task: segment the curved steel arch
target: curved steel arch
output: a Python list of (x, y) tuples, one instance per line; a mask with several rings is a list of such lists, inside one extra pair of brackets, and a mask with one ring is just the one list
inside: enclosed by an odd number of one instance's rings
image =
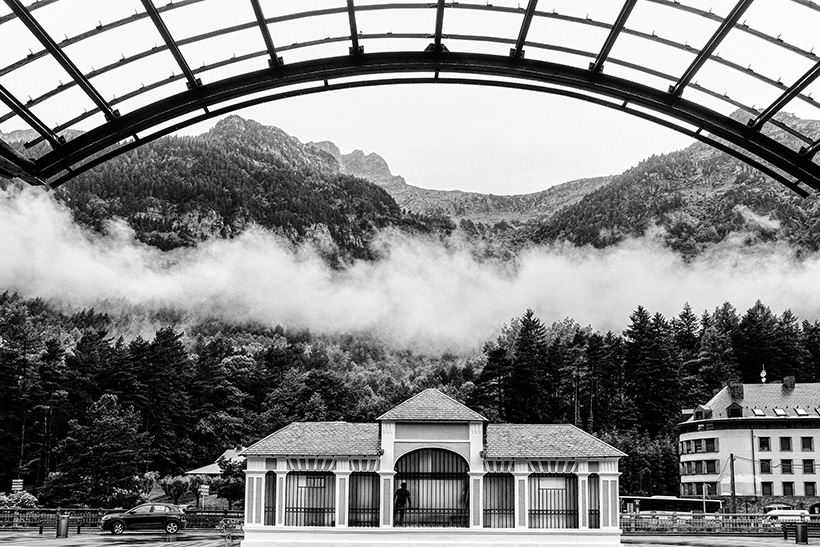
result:
[[(819, 136), (806, 134), (773, 117), (796, 99), (812, 107), (819, 107), (805, 90), (820, 76), (819, 56), (745, 24), (741, 17), (755, 0), (739, 0), (725, 18), (672, 0), (641, 0), (672, 12), (684, 12), (718, 26), (702, 49), (627, 26), (639, 0), (624, 0), (617, 18), (609, 22), (537, 9), (538, 0), (516, 7), (454, 2), (388, 2), (356, 6), (356, 0), (337, 0), (337, 6), (265, 17), (260, 0), (248, 0), (255, 17), (249, 21), (176, 40), (163, 21), (163, 14), (197, 4), (206, 0), (177, 0), (157, 9), (151, 0), (141, 0), (145, 11), (102, 25), (57, 43), (31, 14), (60, 0), (40, 0), (26, 7), (18, 0), (4, 0), (13, 14), (0, 16), (0, 26), (18, 17), (45, 48), (0, 69), (0, 100), (11, 111), (0, 118), (0, 124), (17, 118), (40, 134), (27, 147), (46, 141), (52, 149), (35, 158), (24, 157), (0, 140), (0, 175), (21, 177), (31, 183), (57, 186), (116, 155), (191, 124), (253, 104), (299, 95), (345, 88), (410, 83), (446, 83), (497, 86), (564, 95), (619, 110), (671, 128), (710, 144), (744, 161), (802, 195), (820, 188), (820, 166), (812, 159), (820, 146)], [(163, 43), (83, 74), (63, 48), (146, 19), (153, 23)], [(773, 47), (817, 63), (790, 85), (719, 55), (718, 47), (735, 29)], [(153, 81), (112, 100), (102, 97), (92, 79), (162, 53), (171, 53), (181, 73)], [(696, 81), (695, 77), (704, 65), (711, 63), (753, 79), (777, 92), (778, 98), (759, 110)], [(72, 80), (25, 102), (3, 87), (3, 77), (49, 55), (70, 75)], [(196, 68), (190, 66), (181, 47), (200, 43), (258, 27), (261, 49)], [(668, 48), (693, 57), (689, 67), (680, 75), (644, 66), (639, 62), (610, 55), (619, 36), (624, 34), (650, 45)], [(427, 32), (365, 33), (358, 30), (356, 15), (367, 12), (391, 13), (406, 10), (435, 10), (435, 24)], [(349, 34), (278, 45), (271, 25), (343, 14), (349, 22)], [(447, 33), (447, 14), (456, 10), (521, 17), (516, 35), (476, 35)], [(585, 51), (566, 44), (534, 39), (529, 28), (537, 20), (607, 31), (606, 39)], [(81, 89), (96, 106), (50, 128), (31, 108), (55, 99), (74, 87)], [(340, 42), (350, 42), (349, 55), (285, 64), (279, 54)], [(187, 81), (187, 89), (121, 115), (115, 106), (180, 80)], [(204, 84), (200, 77), (212, 70), (267, 56), (269, 67)], [(364, 52), (369, 40), (409, 39), (430, 42), (425, 51)], [(741, 121), (680, 95), (688, 88), (749, 115)], [(525, 58), (525, 50), (559, 53), (590, 61), (588, 70), (566, 63)], [(509, 44), (510, 55), (448, 51), (447, 44)], [(61, 133), (91, 119), (100, 112), (106, 120), (67, 143)], [(780, 128), (801, 143), (799, 151), (760, 131), (767, 124)], [(606, 74), (605, 65), (619, 66), (636, 74), (636, 80)], [(666, 82), (666, 90), (637, 81), (640, 76)], [(820, 7), (809, 0), (788, 0), (818, 12)]]

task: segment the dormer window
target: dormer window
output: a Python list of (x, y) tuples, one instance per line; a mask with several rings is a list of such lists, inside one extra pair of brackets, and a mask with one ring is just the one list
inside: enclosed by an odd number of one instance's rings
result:
[(755, 416), (765, 416), (765, 412), (763, 409), (755, 408), (752, 411)]
[(737, 403), (733, 403), (733, 404), (726, 408), (727, 417), (732, 418), (741, 418), (743, 415), (743, 410), (741, 406)]
[(808, 413), (806, 409), (800, 408), (796, 408), (795, 411), (798, 416), (808, 416)]
[(785, 410), (780, 408), (775, 408), (774, 411), (777, 416), (783, 416), (783, 417), (787, 416), (787, 414)]

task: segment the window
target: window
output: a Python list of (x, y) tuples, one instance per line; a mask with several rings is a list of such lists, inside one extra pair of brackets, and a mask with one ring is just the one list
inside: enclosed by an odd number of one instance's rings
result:
[(801, 450), (804, 451), (813, 451), (813, 437), (801, 437)]
[(792, 460), (790, 459), (783, 459), (785, 460), (781, 460), (781, 473), (784, 474), (792, 474), (793, 472)]
[(692, 474), (692, 463), (691, 461), (685, 463), (685, 474)]
[(759, 440), (759, 451), (769, 451), (771, 450), (770, 445), (770, 438), (768, 437), (761, 437), (757, 440)]
[(796, 408), (795, 411), (798, 416), (808, 416), (808, 413), (806, 409), (800, 408)]
[(805, 483), (804, 484), (804, 495), (809, 496), (816, 496), (816, 483), (814, 482), (807, 482)]
[(775, 408), (774, 411), (777, 416), (787, 416), (787, 414), (785, 410), (780, 408)]
[(802, 461), (803, 473), (806, 474), (814, 474), (814, 460), (812, 459), (805, 459)]
[(695, 474), (702, 474), (703, 472), (703, 462), (699, 461), (698, 461), (696, 462), (695, 463)]
[(736, 403), (731, 404), (726, 410), (727, 414), (727, 417), (732, 418), (741, 418), (743, 415), (743, 410), (741, 406)]
[(773, 494), (773, 483), (771, 482), (763, 482), (761, 483), (762, 489), (762, 495), (767, 496), (772, 496)]
[(783, 495), (786, 496), (793, 496), (794, 494), (794, 483), (792, 482), (784, 482), (783, 485)]
[(698, 439), (698, 440), (693, 441), (694, 445), (694, 450), (696, 453), (699, 452), (703, 452), (703, 444), (702, 440)]
[(780, 437), (780, 450), (783, 451), (791, 451), (792, 449), (792, 441), (791, 437)]
[(705, 446), (705, 451), (708, 452), (716, 452), (717, 450), (717, 440), (713, 438), (709, 439), (706, 439), (705, 442), (706, 448)]
[(717, 460), (709, 460), (707, 461), (706, 462), (706, 473), (717, 473)]
[(771, 460), (767, 459), (765, 460), (760, 460), (760, 473), (763, 474), (771, 474)]
[(753, 410), (753, 414), (756, 416), (765, 416), (765, 412), (761, 409), (755, 408)]

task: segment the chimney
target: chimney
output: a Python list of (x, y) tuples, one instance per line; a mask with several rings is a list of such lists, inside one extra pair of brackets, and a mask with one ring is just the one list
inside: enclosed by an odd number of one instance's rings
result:
[(795, 376), (785, 376), (783, 378), (782, 385), (783, 391), (792, 391), (795, 387)]
[(742, 401), (744, 398), (744, 390), (743, 383), (737, 378), (733, 378), (729, 380), (728, 385), (729, 393), (733, 401)]

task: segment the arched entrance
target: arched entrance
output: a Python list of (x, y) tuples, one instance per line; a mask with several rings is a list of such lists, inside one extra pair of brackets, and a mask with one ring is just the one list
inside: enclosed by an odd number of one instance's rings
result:
[(469, 468), (467, 463), (459, 454), (443, 449), (429, 448), (414, 451), (404, 455), (396, 462), (395, 469), (396, 473), (395, 482), (398, 488), (404, 482), (410, 495), (410, 502), (407, 508), (394, 511), (394, 525), (414, 527), (467, 527), (469, 515)]

